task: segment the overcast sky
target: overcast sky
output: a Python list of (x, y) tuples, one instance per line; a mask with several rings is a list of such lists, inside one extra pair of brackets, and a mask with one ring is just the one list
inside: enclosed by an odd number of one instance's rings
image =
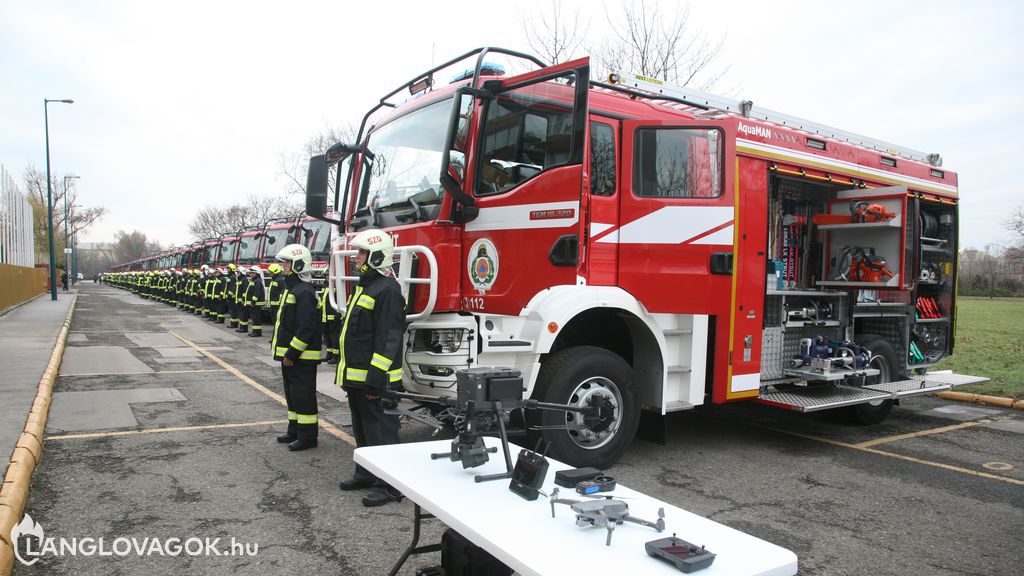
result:
[[(297, 154), (311, 134), (358, 119), (381, 96), (435, 63), (485, 44), (527, 50), (518, 12), (547, 4), (507, 1), (271, 2), (26, 1), (0, 0), (0, 163), (19, 176), (29, 164), (45, 171), (43, 98), (73, 98), (75, 104), (50, 104), (51, 159), (54, 175), (75, 174), (82, 204), (106, 206), (108, 214), (82, 241), (109, 241), (117, 230), (140, 230), (162, 243), (185, 244), (193, 211), (208, 204), (229, 204), (251, 195), (281, 194), (287, 186), (280, 174), (280, 156)], [(690, 25), (713, 39), (726, 39), (717, 65), (727, 70), (716, 89), (763, 106), (919, 150), (942, 153), (944, 168), (960, 173), (962, 246), (978, 248), (1008, 241), (1003, 221), (1010, 207), (1024, 204), (1024, 180), (1017, 142), (1024, 132), (1024, 34), (1024, 3), (1009, 1), (822, 1), (693, 0)], [(583, 5), (593, 38), (607, 35), (607, 18), (600, 2), (565, 2), (567, 12)]]

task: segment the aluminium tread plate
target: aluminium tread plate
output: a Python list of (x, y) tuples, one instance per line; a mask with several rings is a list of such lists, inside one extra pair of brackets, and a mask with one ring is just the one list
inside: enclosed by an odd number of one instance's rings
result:
[(911, 379), (926, 382), (929, 384), (945, 384), (951, 387), (954, 387), (988, 381), (987, 377), (965, 375), (953, 373), (927, 373), (927, 374), (916, 376), (912, 376)]
[(810, 412), (863, 403), (876, 400), (883, 400), (893, 398), (891, 393), (857, 387), (837, 384), (803, 388), (799, 387), (782, 391), (763, 393), (756, 399), (763, 403), (786, 407), (801, 412)]
[(864, 388), (890, 393), (895, 397), (902, 397), (934, 392), (944, 391), (950, 388), (949, 384), (930, 380), (920, 379), (911, 379), (907, 380), (867, 385)]

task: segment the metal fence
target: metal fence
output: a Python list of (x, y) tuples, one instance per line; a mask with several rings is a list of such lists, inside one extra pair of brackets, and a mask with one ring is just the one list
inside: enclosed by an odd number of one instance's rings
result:
[(29, 267), (34, 267), (34, 224), (32, 207), (19, 189), (12, 174), (4, 166), (0, 164), (0, 263)]

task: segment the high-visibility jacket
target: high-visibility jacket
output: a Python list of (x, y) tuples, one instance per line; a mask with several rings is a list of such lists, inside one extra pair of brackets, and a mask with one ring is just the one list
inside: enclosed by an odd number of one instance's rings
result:
[(215, 276), (208, 279), (205, 295), (210, 301), (219, 300), (221, 296), (220, 291), (221, 279)]
[(344, 388), (365, 388), (367, 394), (373, 392), (379, 393), (390, 388), (399, 387), (402, 379), (402, 344), (405, 327), (405, 303), (398, 283), (392, 278), (383, 276), (374, 269), (369, 269), (361, 274), (359, 282), (349, 297), (340, 339), (340, 359), (336, 376), (336, 383)]
[(312, 285), (303, 281), (295, 274), (289, 274), (285, 279), (286, 289), (279, 306), (271, 345), (274, 359), (280, 360), (286, 357), (296, 362), (317, 362), (321, 361), (322, 329), (317, 307), (316, 291)]
[(252, 306), (261, 307), (266, 305), (265, 291), (261, 277), (254, 278), (250, 276), (249, 281), (250, 285), (246, 293), (246, 305), (252, 307)]
[(318, 307), (321, 311), (321, 319), (323, 323), (332, 322), (337, 319), (337, 312), (330, 302), (329, 297), (329, 288), (326, 286), (320, 290), (318, 297)]
[(269, 303), (272, 309), (275, 309), (279, 305), (281, 296), (284, 290), (284, 286), (285, 284), (283, 275), (279, 273), (273, 275), (268, 286), (269, 298)]

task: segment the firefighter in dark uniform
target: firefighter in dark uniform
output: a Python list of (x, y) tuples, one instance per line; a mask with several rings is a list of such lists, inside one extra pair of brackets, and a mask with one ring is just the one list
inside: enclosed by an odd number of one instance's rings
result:
[(224, 295), (224, 276), (226, 269), (219, 267), (214, 269), (214, 278), (212, 282), (212, 287), (210, 291), (214, 301), (213, 312), (213, 316), (212, 320), (217, 323), (225, 323), (226, 302)]
[(288, 414), (288, 427), (286, 433), (277, 437), (277, 442), (288, 443), (289, 450), (296, 451), (317, 447), (318, 415), (316, 392), (316, 379), (317, 367), (321, 359), (322, 332), (315, 288), (311, 285), (312, 258), (309, 249), (299, 243), (285, 246), (275, 257), (282, 265), (286, 287), (279, 306), (271, 347), (274, 359), (281, 361), (283, 382)]
[[(398, 415), (386, 413), (382, 396), (386, 390), (401, 388), (402, 372), (402, 346), (405, 327), (405, 303), (399, 285), (391, 274), (393, 247), (392, 238), (386, 233), (374, 228), (358, 233), (349, 245), (359, 251), (354, 261), (360, 279), (348, 300), (339, 345), (341, 355), (335, 381), (346, 391), (352, 416), (353, 433), (358, 447), (400, 443)], [(372, 489), (362, 500), (363, 506), (378, 506), (403, 499), (399, 492), (361, 466), (357, 465), (353, 477), (340, 483), (341, 490)]]
[(250, 286), (246, 293), (247, 297), (248, 316), (250, 327), (249, 337), (262, 337), (262, 313), (263, 309), (266, 304), (265, 290), (263, 282), (261, 268), (257, 265), (253, 265), (248, 270), (250, 281)]
[(280, 302), (285, 286), (285, 281), (280, 264), (275, 262), (268, 266), (268, 272), (272, 275), (267, 290), (268, 294), (269, 308), (272, 322), (276, 323), (276, 317)]
[(235, 290), (238, 280), (238, 273), (236, 264), (230, 263), (228, 266), (228, 273), (224, 276), (225, 285), (224, 294), (225, 298), (227, 326), (229, 328), (238, 328), (238, 316), (237, 305), (235, 301)]
[(250, 282), (248, 275), (248, 270), (245, 266), (238, 267), (239, 275), (233, 297), (236, 304), (236, 309), (238, 316), (238, 327), (235, 332), (244, 333), (248, 332), (248, 310), (246, 306), (247, 293), (249, 288)]

